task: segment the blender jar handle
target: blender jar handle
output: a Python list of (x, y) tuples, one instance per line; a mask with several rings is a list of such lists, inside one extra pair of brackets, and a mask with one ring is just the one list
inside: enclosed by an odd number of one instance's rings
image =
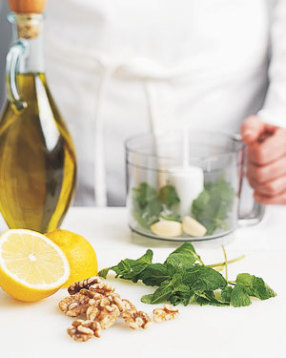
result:
[[(253, 204), (251, 209), (249, 213), (241, 215), (240, 210), (240, 206), (239, 204), (238, 220), (239, 226), (243, 227), (244, 226), (249, 226), (258, 224), (263, 218), (265, 211), (265, 206), (257, 202), (253, 199)], [(233, 138), (233, 139), (241, 148), (241, 174), (240, 172), (241, 178), (241, 184), (240, 193), (241, 195), (243, 185), (244, 185), (246, 180), (247, 180), (244, 176), (244, 171), (246, 159), (246, 145), (242, 142), (240, 134), (236, 134)]]
[(246, 215), (239, 215), (239, 226), (243, 227), (244, 226), (250, 226), (258, 224), (263, 218), (264, 216), (265, 210), (265, 206), (253, 200), (253, 205), (252, 209), (250, 213)]
[(20, 98), (18, 86), (17, 81), (17, 73), (19, 72), (19, 68), (22, 57), (26, 50), (27, 46), (23, 40), (20, 40), (14, 43), (7, 54), (6, 75), (6, 80), (7, 92), (8, 100), (15, 106), (18, 111), (20, 111), (27, 107), (27, 103)]

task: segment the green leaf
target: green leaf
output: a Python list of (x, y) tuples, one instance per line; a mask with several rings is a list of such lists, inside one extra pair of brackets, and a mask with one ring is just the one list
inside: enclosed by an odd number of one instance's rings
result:
[(226, 306), (230, 304), (222, 300), (218, 299), (213, 291), (206, 291), (201, 293), (197, 292), (195, 295), (195, 302), (196, 302), (201, 305), (205, 305), (222, 306)]
[(164, 212), (160, 214), (160, 218), (164, 220), (174, 221), (181, 222), (182, 220), (180, 215), (176, 213), (171, 213), (165, 214)]
[(146, 295), (141, 298), (141, 301), (144, 303), (151, 303), (149, 304), (161, 303), (167, 301), (169, 301), (168, 300), (172, 293), (173, 287), (173, 283), (167, 280), (163, 282), (162, 282), (159, 288), (155, 290), (155, 292), (154, 293), (150, 295)]
[(179, 270), (185, 270), (193, 266), (194, 263), (198, 260), (200, 260), (200, 258), (197, 254), (192, 244), (188, 242), (183, 243), (181, 246), (171, 253), (165, 261), (164, 264), (166, 264), (168, 268), (169, 273), (172, 274)]
[(152, 263), (153, 254), (152, 250), (148, 249), (144, 255), (138, 259), (137, 260), (129, 259), (128, 258), (120, 261), (116, 266), (113, 266), (107, 269), (102, 270), (101, 272), (103, 276), (101, 277), (106, 277), (109, 270), (113, 270), (116, 274), (116, 278), (117, 277), (135, 282), (137, 282), (140, 278), (140, 276), (147, 266)]
[(145, 295), (141, 297), (141, 302), (148, 304), (152, 304), (153, 302), (152, 303), (153, 299), (153, 294), (147, 294), (149, 295)]
[(209, 267), (196, 264), (192, 267), (187, 270), (184, 275), (184, 283), (190, 286), (193, 291), (205, 292), (203, 291), (211, 291), (226, 287), (227, 283), (224, 277), (220, 273), (213, 269)]
[(246, 289), (245, 286), (244, 286), (240, 284), (236, 284), (231, 293), (231, 296), (230, 301), (231, 305), (235, 307), (248, 306), (251, 304), (251, 301)]
[(265, 300), (276, 296), (276, 293), (266, 284), (262, 278), (251, 275), (247, 273), (242, 273), (238, 275), (237, 274), (236, 283), (244, 286), (248, 294), (248, 295), (256, 297), (262, 300)]
[(221, 228), (227, 231), (227, 222), (228, 214), (231, 209), (235, 195), (235, 192), (230, 183), (225, 180), (223, 175), (214, 182), (210, 182), (205, 184), (204, 191), (193, 201), (191, 211), (192, 216), (203, 225), (208, 229), (207, 234), (210, 235), (214, 233), (216, 229)]
[(180, 200), (178, 196), (174, 187), (170, 185), (163, 186), (157, 193), (157, 190), (144, 181), (139, 186), (132, 189), (132, 210), (133, 216), (140, 226), (146, 229), (149, 229), (151, 225), (157, 222), (160, 218), (164, 218), (167, 220), (171, 220), (180, 221), (181, 219), (177, 212), (177, 205)]
[(190, 287), (182, 283), (183, 284), (178, 285), (174, 288), (169, 300), (171, 303), (171, 304), (175, 306), (181, 303), (185, 306), (187, 306), (188, 305), (193, 294), (193, 292)]
[(111, 267), (103, 269), (102, 270), (98, 272), (98, 276), (103, 277), (105, 280), (107, 276), (109, 271), (111, 270)]
[(231, 300), (231, 296), (233, 289), (234, 288), (230, 286), (226, 286), (221, 292), (221, 300), (224, 302), (229, 304)]
[(138, 259), (134, 261), (137, 262), (139, 262), (149, 264), (151, 264), (153, 259), (153, 251), (151, 249), (147, 249), (146, 253)]
[(169, 301), (174, 305), (178, 305), (176, 304), (182, 303), (187, 306), (193, 293), (189, 287), (183, 283), (182, 276), (180, 273), (176, 273), (171, 280), (167, 280), (162, 282), (160, 286), (154, 293), (150, 295), (146, 295), (142, 297), (141, 301), (145, 303), (159, 303)]
[(162, 205), (159, 200), (157, 198), (153, 199), (149, 202), (142, 208), (138, 207), (137, 203), (133, 203), (133, 216), (142, 227), (145, 228), (149, 229), (151, 225), (158, 221), (159, 221), (160, 214), (162, 210)]
[(160, 284), (164, 281), (172, 279), (168, 273), (168, 271), (166, 265), (159, 263), (154, 263), (156, 264), (152, 264), (148, 265), (140, 277), (144, 284), (152, 286), (160, 286)]
[(182, 302), (185, 306), (189, 304), (190, 299), (193, 294), (192, 290), (189, 286), (184, 283), (183, 272), (179, 272), (181, 273), (176, 273), (173, 277), (171, 282), (172, 286), (172, 293), (170, 297), (169, 296), (169, 300), (173, 305), (177, 305)]
[(162, 203), (160, 201), (157, 196), (157, 191), (147, 183), (143, 182), (136, 188), (132, 189), (132, 203), (133, 216), (140, 226), (144, 228), (149, 229), (151, 225), (159, 220), (160, 214), (163, 209)]
[(199, 255), (197, 255), (195, 250), (193, 246), (190, 242), (185, 242), (170, 254), (170, 256), (174, 254), (180, 254), (188, 256), (193, 256), (197, 257)]
[(147, 183), (145, 182), (144, 182), (140, 184), (138, 188), (133, 188), (132, 191), (133, 195), (133, 199), (137, 202), (140, 208), (144, 208), (149, 202), (156, 198), (157, 194), (156, 190)]
[(180, 200), (176, 191), (175, 187), (171, 185), (166, 185), (160, 189), (159, 192), (158, 196), (161, 202), (167, 206), (168, 208), (172, 208), (172, 207), (180, 202)]

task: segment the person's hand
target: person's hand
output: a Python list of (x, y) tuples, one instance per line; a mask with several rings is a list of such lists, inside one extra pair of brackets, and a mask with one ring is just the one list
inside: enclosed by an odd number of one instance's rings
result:
[(255, 200), (263, 204), (286, 204), (286, 129), (270, 125), (263, 123), (257, 116), (250, 116), (243, 122), (241, 129), (242, 140), (247, 144), (247, 171), (246, 175), (251, 186), (254, 190), (254, 196)]

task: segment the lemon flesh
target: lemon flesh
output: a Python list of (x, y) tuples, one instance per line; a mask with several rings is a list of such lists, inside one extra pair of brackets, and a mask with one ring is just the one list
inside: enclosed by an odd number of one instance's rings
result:
[(57, 291), (68, 279), (70, 272), (69, 264), (64, 254), (60, 248), (42, 234), (29, 230), (16, 229), (5, 232), (0, 238), (0, 285), (4, 291), (13, 297), (19, 300), (28, 302), (35, 301), (45, 298)]
[(98, 272), (98, 266), (96, 254), (91, 244), (82, 236), (67, 230), (58, 229), (46, 234), (46, 236), (61, 248), (65, 255), (68, 260), (70, 267), (70, 276), (68, 280), (63, 287), (67, 287), (76, 281), (80, 281), (93, 276), (96, 276)]

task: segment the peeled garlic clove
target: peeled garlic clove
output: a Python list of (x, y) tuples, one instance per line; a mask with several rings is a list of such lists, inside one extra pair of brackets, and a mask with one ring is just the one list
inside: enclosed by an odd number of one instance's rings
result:
[(185, 234), (195, 237), (201, 237), (205, 235), (207, 231), (207, 229), (201, 224), (193, 218), (189, 216), (187, 216), (183, 218), (182, 224), (182, 228)]
[(162, 220), (150, 226), (151, 232), (158, 236), (169, 238), (180, 236), (182, 233), (182, 227), (181, 223), (176, 221)]

